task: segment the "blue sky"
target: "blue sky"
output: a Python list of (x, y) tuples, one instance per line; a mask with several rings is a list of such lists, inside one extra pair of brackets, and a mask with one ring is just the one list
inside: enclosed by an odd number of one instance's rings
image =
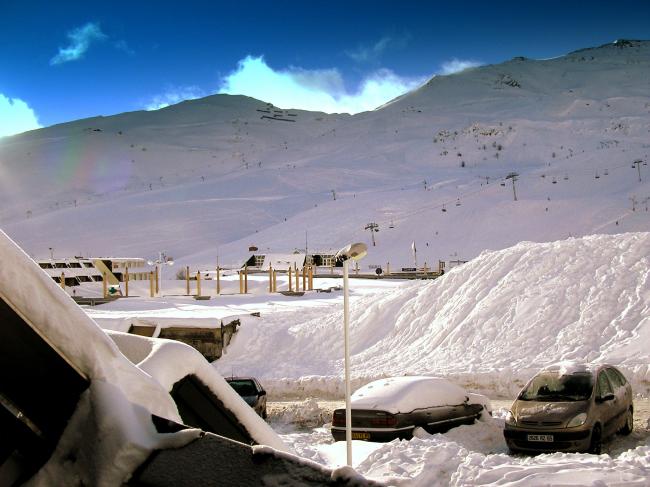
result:
[(497, 63), (519, 55), (535, 58), (555, 57), (579, 48), (599, 45), (619, 38), (650, 39), (650, 1), (535, 2), (464, 2), (456, 6), (450, 2), (402, 1), (300, 1), (196, 2), (122, 2), (1, 0), (0, 17), (0, 136), (81, 118), (160, 107), (186, 99), (222, 92), (250, 95), (282, 106), (315, 110), (356, 112), (373, 108), (414, 87), (435, 74), (442, 74), (477, 64)]

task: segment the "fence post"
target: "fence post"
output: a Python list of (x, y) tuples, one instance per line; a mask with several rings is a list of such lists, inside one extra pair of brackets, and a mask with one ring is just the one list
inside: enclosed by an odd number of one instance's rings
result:
[(275, 270), (273, 270), (273, 292), (277, 292), (277, 271)]
[(125, 276), (125, 292), (127, 298), (129, 295), (129, 272), (128, 267), (126, 267)]
[(105, 299), (108, 295), (107, 275), (106, 273), (103, 273), (103, 296)]
[(269, 292), (272, 293), (273, 291), (273, 269), (271, 265), (269, 267)]
[(390, 275), (390, 262), (387, 262), (386, 267), (386, 275)]
[(310, 291), (313, 290), (313, 266), (310, 265), (309, 268), (309, 289)]
[(307, 289), (307, 281), (306, 283), (307, 277), (307, 268), (304, 266), (303, 265), (302, 272), (302, 285), (303, 291), (306, 291)]
[(157, 264), (155, 267), (155, 293), (158, 294), (159, 294), (159, 272)]
[(197, 271), (196, 279), (197, 281), (197, 296), (201, 296), (201, 278), (200, 271)]
[(149, 275), (150, 293), (150, 297), (154, 298), (154, 272), (150, 270)]
[(244, 294), (248, 294), (248, 265), (247, 263), (244, 267)]
[(221, 267), (217, 266), (216, 271), (216, 289), (217, 295), (219, 295), (221, 290), (220, 281), (220, 268)]
[(238, 271), (239, 283), (239, 293), (242, 294), (243, 294), (243, 274), (241, 270)]
[(297, 263), (294, 263), (294, 267), (295, 283), (295, 288), (296, 292), (299, 292), (300, 290), (299, 276), (299, 272), (297, 267)]
[(60, 284), (62, 289), (65, 289), (65, 275), (63, 271), (61, 274), (60, 280)]
[(288, 272), (289, 290), (290, 292), (293, 291), (292, 270), (291, 266), (289, 264)]
[(189, 270), (189, 266), (186, 266), (185, 279), (186, 277), (186, 295), (190, 296), (190, 281)]

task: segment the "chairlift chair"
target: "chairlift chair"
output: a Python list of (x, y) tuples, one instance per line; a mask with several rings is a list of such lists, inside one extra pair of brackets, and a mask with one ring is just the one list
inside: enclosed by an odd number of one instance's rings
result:
[(554, 177), (553, 176), (552, 183), (553, 184), (557, 184), (557, 179)]
[(595, 177), (595, 179), (599, 179), (600, 177), (598, 173), (599, 172), (596, 172)]
[(569, 179), (568, 174), (565, 174), (564, 179), (565, 181)]
[(461, 203), (459, 197), (456, 202), (455, 206), (461, 206)]
[(444, 212), (446, 212), (447, 211), (444, 203), (442, 206), (442, 207), (441, 211)]
[(604, 176), (606, 176), (610, 173), (608, 173), (608, 169), (605, 169), (604, 174)]

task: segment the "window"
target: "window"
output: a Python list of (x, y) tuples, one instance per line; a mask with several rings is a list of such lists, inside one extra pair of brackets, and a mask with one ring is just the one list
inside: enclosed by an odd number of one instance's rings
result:
[(623, 376), (617, 370), (610, 368), (605, 370), (610, 382), (614, 389), (617, 389), (624, 386), (626, 382)]
[(598, 397), (603, 397), (608, 394), (612, 394), (613, 392), (612, 388), (606, 375), (604, 371), (601, 371), (598, 376), (598, 383), (597, 381), (598, 389)]

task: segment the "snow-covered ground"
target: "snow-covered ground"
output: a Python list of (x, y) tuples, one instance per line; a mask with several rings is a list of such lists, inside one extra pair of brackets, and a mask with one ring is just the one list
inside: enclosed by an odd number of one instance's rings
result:
[[(512, 398), (524, 382), (540, 368), (563, 359), (613, 363), (621, 368), (631, 381), (642, 411), (636, 418), (636, 432), (628, 439), (615, 438), (604, 455), (556, 454), (533, 456), (508, 456), (502, 434), (506, 403), (501, 403), (493, 419), (455, 429), (444, 435), (429, 435), (421, 431), (412, 441), (381, 444), (355, 442), (355, 468), (364, 475), (406, 485), (650, 485), (650, 443), (646, 405), (650, 382), (650, 232), (613, 235), (598, 235), (546, 243), (523, 242), (505, 250), (487, 252), (433, 281), (351, 280), (351, 324), (352, 376), (355, 389), (373, 379), (389, 375), (422, 374), (446, 376), (473, 392), (483, 392), (494, 398)], [(213, 365), (223, 374), (254, 375), (262, 380), (272, 400), (293, 397), (299, 401), (270, 408), (272, 425), (299, 454), (331, 467), (342, 463), (344, 445), (334, 443), (326, 426), (331, 409), (322, 406), (320, 400), (342, 398), (342, 292), (307, 293), (300, 298), (266, 294), (265, 277), (259, 275), (252, 294), (216, 296), (204, 303), (182, 296), (122, 299), (87, 311), (102, 327), (120, 329), (130, 320), (140, 318), (163, 323), (216, 323), (225, 316), (241, 316), (243, 323), (224, 356)], [(182, 291), (183, 282), (165, 281), (164, 286), (171, 294)], [(331, 287), (332, 279), (318, 279), (315, 287)]]

